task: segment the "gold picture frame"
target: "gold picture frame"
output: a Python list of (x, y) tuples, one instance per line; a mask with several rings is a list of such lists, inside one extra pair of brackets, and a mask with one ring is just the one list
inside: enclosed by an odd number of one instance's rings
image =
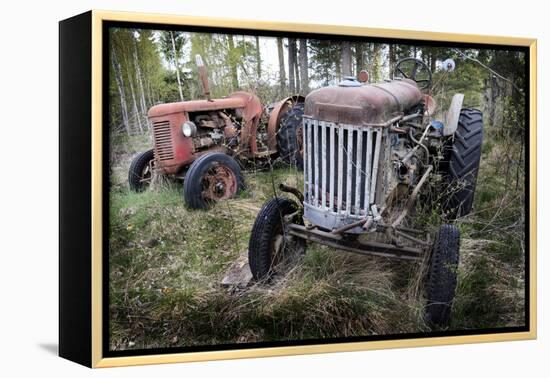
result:
[[(198, 361), (368, 350), (535, 339), (537, 335), (536, 277), (537, 175), (536, 165), (537, 85), (537, 39), (373, 28), (350, 26), (269, 22), (141, 13), (134, 13), (95, 10), (60, 23), (60, 45), (61, 76), (65, 75), (63, 59), (69, 59), (76, 44), (66, 35), (85, 30), (89, 37), (90, 75), (89, 85), (91, 102), (82, 106), (88, 106), (91, 125), (83, 139), (90, 142), (90, 161), (89, 180), (82, 185), (90, 185), (89, 213), (91, 222), (79, 230), (88, 234), (90, 245), (81, 245), (81, 249), (89, 250), (89, 255), (78, 261), (68, 255), (77, 253), (76, 246), (79, 241), (61, 242), (60, 249), (60, 327), (60, 355), (93, 368)], [(407, 40), (414, 40), (514, 46), (527, 48), (529, 57), (529, 141), (529, 225), (528, 278), (529, 286), (528, 330), (519, 332), (493, 333), (469, 335), (457, 335), (339, 343), (222, 350), (113, 357), (104, 357), (103, 301), (104, 283), (103, 259), (104, 221), (105, 211), (104, 202), (103, 161), (105, 157), (103, 128), (104, 106), (103, 89), (104, 83), (103, 60), (105, 35), (103, 25), (107, 22), (123, 22), (141, 24), (181, 25), (262, 31), (293, 32)], [(68, 237), (67, 233), (78, 226), (63, 220), (65, 207), (78, 200), (77, 194), (70, 194), (70, 189), (64, 190), (63, 160), (66, 156), (61, 142), (61, 197), (66, 196), (66, 202), (61, 202), (61, 221), (60, 240)], [(70, 309), (75, 293), (70, 290), (70, 284), (76, 289), (85, 289), (80, 300), (89, 301), (89, 317), (76, 321), (76, 325), (71, 323), (78, 314)], [(74, 272), (88, 271), (85, 279), (89, 279), (89, 287), (75, 283), (77, 279), (67, 270)], [(90, 343), (84, 352), (70, 352), (77, 342), (76, 337)], [(60, 101), (60, 114), (65, 111), (71, 100), (61, 94)], [(62, 142), (65, 128), (61, 124), (61, 138)], [(64, 86), (62, 77), (60, 87), (62, 93)], [(79, 330), (86, 335), (74, 335)]]

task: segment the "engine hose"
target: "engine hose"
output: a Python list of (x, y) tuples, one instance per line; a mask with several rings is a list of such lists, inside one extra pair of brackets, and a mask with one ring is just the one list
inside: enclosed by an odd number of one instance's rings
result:
[(430, 154), (428, 149), (422, 142), (430, 127), (430, 125), (428, 125), (420, 140), (415, 139), (413, 135), (413, 130), (411, 129), (409, 129), (409, 136), (414, 143), (423, 148), (426, 152), (426, 165), (429, 165), (429, 160)]

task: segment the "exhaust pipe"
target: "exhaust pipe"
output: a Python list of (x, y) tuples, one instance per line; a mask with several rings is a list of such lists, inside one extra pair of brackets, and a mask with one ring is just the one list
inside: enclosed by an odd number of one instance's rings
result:
[(204, 97), (205, 96), (207, 100), (208, 101), (212, 101), (211, 99), (209, 85), (206, 68), (203, 62), (202, 58), (198, 53), (195, 58), (198, 71), (199, 78), (202, 88)]

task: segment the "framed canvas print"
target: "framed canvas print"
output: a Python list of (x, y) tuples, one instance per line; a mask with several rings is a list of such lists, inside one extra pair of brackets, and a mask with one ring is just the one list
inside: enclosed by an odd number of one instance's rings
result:
[(536, 39), (374, 29), (344, 26), (275, 23), (178, 16), (91, 11), (60, 22), (60, 356), (90, 367), (99, 367), (527, 339), (536, 338)]

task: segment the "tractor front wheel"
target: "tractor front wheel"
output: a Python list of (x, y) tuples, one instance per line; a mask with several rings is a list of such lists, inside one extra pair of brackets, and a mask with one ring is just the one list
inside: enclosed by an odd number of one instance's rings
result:
[(238, 191), (244, 188), (244, 181), (242, 176), (240, 167), (234, 159), (228, 155), (223, 153), (206, 153), (193, 162), (185, 176), (183, 192), (184, 198), (188, 206), (193, 209), (207, 209), (218, 201), (234, 197)]
[(457, 283), (457, 273), (459, 258), (459, 251), (460, 233), (456, 226), (445, 224), (440, 227), (436, 236), (431, 255), (426, 285), (426, 295), (427, 299), (426, 316), (427, 321), (434, 326), (443, 327), (449, 325), (452, 304), (455, 294)]
[(133, 160), (130, 165), (128, 179), (129, 185), (131, 190), (136, 192), (140, 192), (146, 189), (150, 184), (152, 176), (152, 164), (154, 160), (154, 154), (152, 149), (138, 154)]
[(292, 201), (283, 197), (275, 197), (265, 203), (257, 216), (250, 234), (248, 253), (249, 265), (254, 279), (258, 281), (267, 281), (275, 274), (279, 272), (286, 264), (305, 252), (305, 240), (286, 234), (284, 225), (285, 223), (284, 217), (297, 211), (299, 206)]

